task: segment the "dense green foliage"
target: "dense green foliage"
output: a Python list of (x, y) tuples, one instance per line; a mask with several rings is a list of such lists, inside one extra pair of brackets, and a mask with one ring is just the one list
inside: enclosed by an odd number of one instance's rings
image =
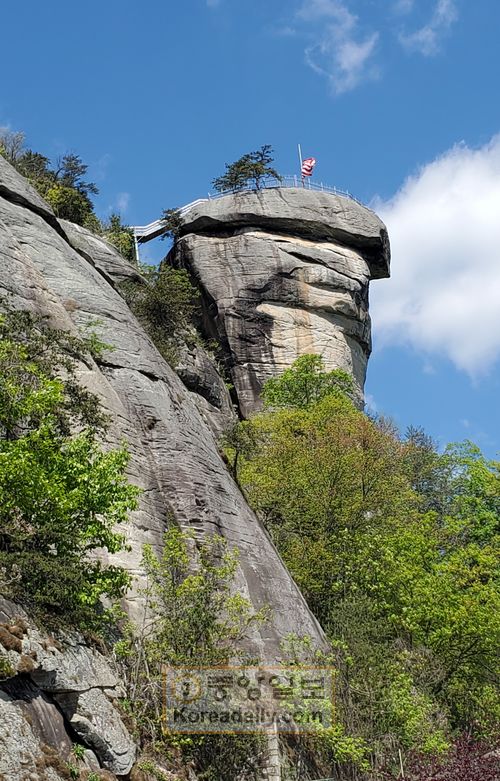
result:
[(93, 207), (91, 196), (98, 193), (97, 186), (92, 182), (88, 182), (84, 178), (88, 169), (79, 156), (71, 153), (65, 154), (53, 166), (46, 156), (25, 147), (24, 134), (5, 132), (0, 136), (0, 152), (35, 188), (52, 207), (58, 217), (83, 225), (93, 214)]
[(108, 219), (101, 222), (96, 218), (96, 224), (93, 226), (87, 221), (86, 227), (103, 236), (109, 243), (113, 244), (122, 256), (129, 261), (135, 263), (137, 259), (136, 256), (134, 240), (132, 228), (124, 224), (119, 214), (112, 213)]
[(253, 624), (264, 621), (267, 615), (266, 609), (256, 613), (247, 599), (234, 592), (234, 580), (238, 559), (238, 551), (228, 549), (226, 541), (218, 536), (207, 538), (198, 547), (192, 537), (173, 526), (165, 533), (163, 550), (158, 557), (149, 546), (145, 546), (143, 564), (149, 586), (145, 590), (146, 603), (153, 617), (140, 628), (129, 626), (124, 633), (124, 638), (115, 645), (115, 653), (128, 687), (128, 699), (125, 704), (137, 724), (138, 738), (145, 753), (162, 760), (178, 761), (180, 751), (184, 762), (195, 762), (198, 778), (211, 781), (239, 779), (244, 768), (246, 773), (245, 778), (253, 778), (259, 743), (257, 738), (245, 736), (176, 737), (165, 734), (162, 728), (162, 666), (195, 666), (225, 664), (237, 657), (242, 657), (241, 642)]
[(171, 208), (163, 211), (162, 218), (164, 225), (164, 232), (161, 238), (164, 239), (170, 239), (174, 240), (179, 237), (182, 224), (182, 217), (179, 209), (175, 208)]
[(92, 336), (81, 339), (49, 327), (47, 322), (26, 312), (14, 312), (5, 307), (0, 319), (0, 584), (2, 594), (25, 606), (30, 612), (51, 622), (63, 622), (85, 629), (98, 628), (102, 618), (101, 597), (115, 598), (121, 595), (128, 584), (128, 576), (121, 568), (104, 564), (91, 555), (99, 548), (115, 553), (123, 547), (123, 538), (114, 528), (135, 505), (137, 490), (128, 484), (123, 473), (129, 457), (124, 449), (103, 452), (96, 436), (106, 428), (106, 419), (100, 411), (99, 400), (75, 381), (76, 360), (84, 361), (105, 347)]
[(230, 164), (225, 164), (225, 172), (222, 176), (218, 177), (213, 180), (213, 187), (220, 192), (241, 190), (250, 186), (260, 190), (263, 180), (267, 177), (272, 177), (281, 182), (281, 175), (272, 167), (273, 159), (273, 148), (269, 145), (264, 145), (258, 150), (244, 155), (236, 161)]
[(158, 268), (144, 265), (140, 268), (145, 282), (136, 281), (124, 283), (121, 288), (123, 296), (165, 359), (175, 368), (179, 346), (183, 340), (188, 342), (192, 336), (191, 324), (197, 309), (199, 294), (191, 282), (188, 273), (182, 269), (175, 269), (163, 262)]
[(0, 152), (22, 176), (26, 177), (31, 184), (52, 207), (57, 217), (76, 223), (101, 236), (116, 247), (122, 256), (135, 263), (135, 250), (132, 229), (122, 223), (120, 215), (112, 213), (107, 220), (100, 220), (95, 214), (92, 196), (98, 194), (98, 189), (95, 183), (86, 181), (85, 177), (88, 169), (79, 156), (72, 153), (65, 154), (53, 165), (49, 158), (26, 147), (24, 134), (4, 131), (0, 136)]
[(307, 354), (298, 358), (290, 368), (285, 370), (278, 378), (271, 378), (265, 384), (262, 394), (262, 398), (266, 408), (292, 407), (305, 408), (329, 395), (345, 394), (351, 396), (354, 392), (354, 384), (351, 376), (345, 371), (338, 369), (329, 372), (325, 371), (322, 359), (319, 355)]
[[(255, 614), (248, 600), (231, 591), (238, 561), (237, 550), (229, 550), (223, 537), (215, 536), (206, 539), (196, 547), (192, 538), (173, 526), (164, 536), (164, 546), (159, 559), (147, 545), (144, 551), (144, 567), (149, 583), (149, 602), (155, 614), (154, 625), (154, 642), (150, 645), (149, 660), (172, 665), (191, 664), (225, 664), (237, 653), (241, 653), (240, 642), (246, 635), (251, 624), (264, 618), (263, 614)], [(193, 568), (193, 558), (196, 562), (196, 569)]]
[(304, 358), (263, 392), (273, 407), (239, 425), (229, 438), (228, 454), (232, 467), (249, 500), (264, 521), (291, 572), (329, 635), (337, 654), (339, 715), (346, 734), (363, 739), (371, 754), (373, 769), (397, 759), (397, 752), (417, 751), (437, 755), (445, 751), (454, 735), (462, 732), (492, 737), (499, 727), (498, 652), (500, 637), (499, 543), (500, 495), (500, 463), (487, 461), (471, 443), (450, 447), (440, 456), (421, 432), (412, 430), (404, 440), (384, 421), (373, 421), (358, 411), (335, 383), (328, 390), (328, 373), (313, 371), (304, 393)]

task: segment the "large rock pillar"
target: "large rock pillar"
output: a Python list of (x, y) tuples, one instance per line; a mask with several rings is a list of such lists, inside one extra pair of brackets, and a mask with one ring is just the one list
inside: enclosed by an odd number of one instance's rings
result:
[(246, 416), (258, 408), (261, 388), (267, 379), (280, 373), (303, 353), (319, 353), (323, 358), (327, 369), (341, 368), (353, 375), (361, 404), (368, 358), (371, 351), (371, 331), (368, 307), (369, 280), (389, 276), (390, 251), (386, 228), (374, 212), (347, 197), (298, 188), (275, 188), (258, 191), (246, 191), (203, 202), (185, 213), (182, 231), (170, 257), (171, 262), (188, 269), (200, 288), (203, 302), (205, 331), (220, 342), (242, 414)]

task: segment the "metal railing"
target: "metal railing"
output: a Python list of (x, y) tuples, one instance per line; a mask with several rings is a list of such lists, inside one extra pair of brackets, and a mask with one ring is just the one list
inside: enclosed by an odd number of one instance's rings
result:
[(208, 200), (219, 198), (229, 194), (234, 194), (238, 192), (253, 191), (261, 189), (290, 188), (297, 188), (324, 192), (348, 198), (363, 206), (365, 205), (360, 201), (350, 192), (319, 182), (314, 182), (306, 178), (302, 184), (301, 177), (296, 175), (292, 176), (287, 175), (279, 178), (273, 177), (266, 177), (261, 180), (258, 187), (255, 184), (246, 186), (243, 188), (230, 189), (225, 191), (208, 194)]
[[(243, 192), (258, 191), (264, 189), (297, 188), (327, 193), (352, 200), (362, 206), (365, 205), (349, 192), (319, 182), (313, 182), (309, 180), (302, 182), (300, 176), (284, 176), (279, 178), (271, 177), (266, 177), (261, 180), (258, 185), (249, 185), (242, 188), (226, 190), (221, 192), (209, 193), (207, 198), (198, 199), (182, 207), (178, 211), (181, 217), (200, 204), (227, 196)], [(136, 226), (132, 228), (136, 242), (143, 243), (161, 235), (164, 228), (164, 222), (161, 218), (145, 226)]]

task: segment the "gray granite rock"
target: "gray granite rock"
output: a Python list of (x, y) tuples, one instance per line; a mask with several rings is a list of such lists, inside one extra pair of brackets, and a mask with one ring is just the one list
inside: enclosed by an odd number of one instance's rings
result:
[[(4, 700), (7, 717), (12, 707), (18, 708), (31, 727), (31, 732), (25, 731), (29, 742), (31, 733), (41, 746), (48, 746), (65, 760), (70, 759), (75, 734), (84, 746), (90, 748), (99, 761), (99, 766), (119, 775), (127, 774), (135, 763), (136, 747), (122, 720), (114, 701), (125, 693), (107, 659), (75, 633), (59, 632), (55, 638), (38, 629), (16, 605), (0, 597), (0, 658), (7, 659), (11, 669), (9, 674), (3, 673), (4, 680), (0, 681), (0, 694), (6, 695), (10, 700)], [(1, 705), (0, 701), (0, 755), (10, 750), (11, 733), (2, 728)], [(16, 639), (20, 641), (17, 650), (10, 647)]]
[(138, 268), (121, 256), (115, 247), (102, 237), (93, 234), (81, 226), (64, 220), (59, 220), (59, 225), (63, 230), (71, 246), (75, 249), (113, 285), (118, 286), (125, 281), (142, 281)]
[(196, 405), (200, 414), (212, 431), (218, 440), (237, 420), (237, 414), (232, 402), (227, 382), (225, 382), (213, 358), (209, 357), (205, 349), (195, 344), (189, 346), (185, 344), (179, 351), (176, 367), (176, 372), (188, 390), (192, 391), (192, 400)]
[[(37, 738), (39, 742), (51, 747), (64, 759), (69, 760), (71, 756), (73, 741), (68, 732), (68, 725), (64, 718), (58, 705), (48, 696), (30, 681), (27, 677), (23, 675), (3, 684), (3, 692), (11, 698), (12, 703), (18, 707), (30, 725), (33, 733)], [(0, 747), (2, 747), (2, 739), (0, 735)]]
[(131, 456), (129, 471), (131, 481), (143, 489), (139, 509), (132, 514), (124, 531), (131, 549), (112, 558), (136, 576), (136, 587), (126, 602), (132, 617), (139, 617), (142, 603), (138, 592), (142, 576), (141, 560), (143, 543), (149, 543), (159, 551), (170, 514), (181, 527), (193, 530), (196, 536), (217, 532), (240, 550), (240, 566), (237, 579), (238, 588), (258, 608), (268, 604), (272, 611), (272, 620), (248, 639), (248, 646), (253, 654), (270, 661), (280, 655), (280, 643), (289, 632), (308, 634), (321, 645), (324, 641), (322, 632), (260, 523), (252, 512), (229, 474), (211, 430), (200, 413), (191, 393), (162, 358), (119, 294), (115, 275), (125, 273), (119, 263), (102, 249), (103, 242), (97, 239), (98, 251), (83, 247), (84, 233), (78, 230), (78, 251), (75, 234), (58, 233), (38, 212), (5, 198), (0, 200), (0, 287), (11, 294), (13, 305), (48, 315), (54, 325), (76, 331), (92, 324), (97, 332), (113, 349), (101, 358), (98, 365), (90, 359), (79, 367), (80, 380), (99, 395), (113, 422), (109, 434), (109, 445), (116, 445), (126, 438)]
[(58, 773), (56, 769), (47, 763), (47, 756), (43, 751), (39, 736), (35, 732), (24, 709), (19, 706), (18, 702), (4, 691), (0, 691), (0, 777), (6, 781), (37, 781), (42, 778), (48, 781), (63, 781), (64, 777)]
[[(214, 360), (200, 344), (193, 343), (191, 346), (181, 344), (175, 370), (188, 390), (192, 392), (192, 399), (201, 415), (217, 438), (236, 420), (236, 413), (231, 400), (229, 392)], [(81, 254), (101, 273), (118, 292), (123, 293), (123, 286), (132, 283), (146, 284), (136, 266), (128, 262), (117, 252), (116, 248), (101, 237), (97, 237), (84, 228), (65, 221), (59, 221), (71, 245)], [(77, 306), (76, 300), (73, 305)]]
[(60, 692), (80, 692), (95, 688), (119, 691), (119, 681), (103, 655), (87, 645), (83, 640), (71, 635), (64, 636), (63, 642), (47, 646), (42, 637), (31, 630), (30, 635), (30, 649), (36, 652), (36, 667), (30, 674), (31, 679), (44, 691), (56, 694)]
[(244, 191), (205, 201), (190, 209), (183, 217), (182, 235), (190, 233), (207, 233), (233, 232), (243, 227), (251, 227), (293, 236), (308, 238), (316, 242), (333, 241), (358, 249), (369, 263), (371, 278), (389, 277), (390, 251), (386, 227), (373, 211), (350, 198), (323, 192), (299, 188), (275, 188), (258, 191)]
[[(271, 216), (281, 203), (274, 189), (261, 194), (245, 193), (206, 202), (187, 214), (191, 222), (184, 224), (184, 234), (177, 242), (168, 259), (174, 265), (187, 268), (200, 289), (204, 306), (204, 327), (207, 334), (219, 341), (225, 354), (241, 412), (246, 417), (260, 407), (260, 393), (264, 382), (289, 367), (298, 356), (305, 353), (319, 353), (323, 358), (327, 369), (342, 368), (354, 377), (361, 407), (367, 363), (371, 350), (371, 329), (368, 308), (368, 286), (374, 270), (380, 276), (382, 265), (388, 271), (388, 247), (383, 226), (373, 213), (350, 201), (343, 213), (334, 210), (341, 200), (333, 196), (284, 189), (280, 193), (285, 202), (291, 197), (292, 205), (285, 213), (293, 214), (302, 199), (309, 227), (305, 226), (304, 217), (291, 222), (284, 233), (281, 217), (268, 216), (263, 220), (257, 208), (268, 208)], [(326, 237), (328, 216), (333, 222), (357, 218), (352, 238), (343, 233), (344, 243)], [(380, 254), (375, 259), (365, 251), (359, 238), (362, 233), (372, 241), (378, 236)], [(323, 239), (313, 238), (313, 229), (323, 232)], [(323, 202), (331, 198), (334, 204), (329, 211)], [(254, 218), (256, 225), (246, 224)]]
[(73, 729), (85, 745), (90, 746), (104, 768), (118, 775), (125, 775), (129, 773), (134, 763), (136, 754), (136, 747), (112, 704), (101, 690), (94, 688), (83, 692), (66, 694), (57, 696), (57, 702)]
[(43, 199), (29, 182), (18, 174), (12, 166), (0, 154), (0, 195), (14, 203), (17, 203), (28, 207), (33, 211), (42, 215), (48, 223), (52, 225), (56, 230), (62, 232), (62, 229), (58, 226), (56, 218), (52, 209), (47, 202)]

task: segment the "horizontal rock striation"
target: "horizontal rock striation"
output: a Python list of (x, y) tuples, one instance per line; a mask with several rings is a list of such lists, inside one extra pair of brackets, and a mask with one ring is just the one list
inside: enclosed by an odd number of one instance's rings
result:
[(277, 188), (233, 194), (198, 204), (185, 215), (181, 234), (168, 259), (173, 265), (187, 268), (201, 290), (204, 307), (204, 327), (208, 334), (218, 340), (225, 354), (241, 412), (245, 417), (260, 407), (259, 396), (264, 381), (284, 370), (302, 353), (320, 353), (328, 369), (342, 368), (354, 376), (361, 404), (367, 363), (371, 350), (371, 331), (368, 307), (368, 289), (370, 280), (389, 276), (390, 251), (386, 228), (373, 212), (348, 198), (297, 188)]

